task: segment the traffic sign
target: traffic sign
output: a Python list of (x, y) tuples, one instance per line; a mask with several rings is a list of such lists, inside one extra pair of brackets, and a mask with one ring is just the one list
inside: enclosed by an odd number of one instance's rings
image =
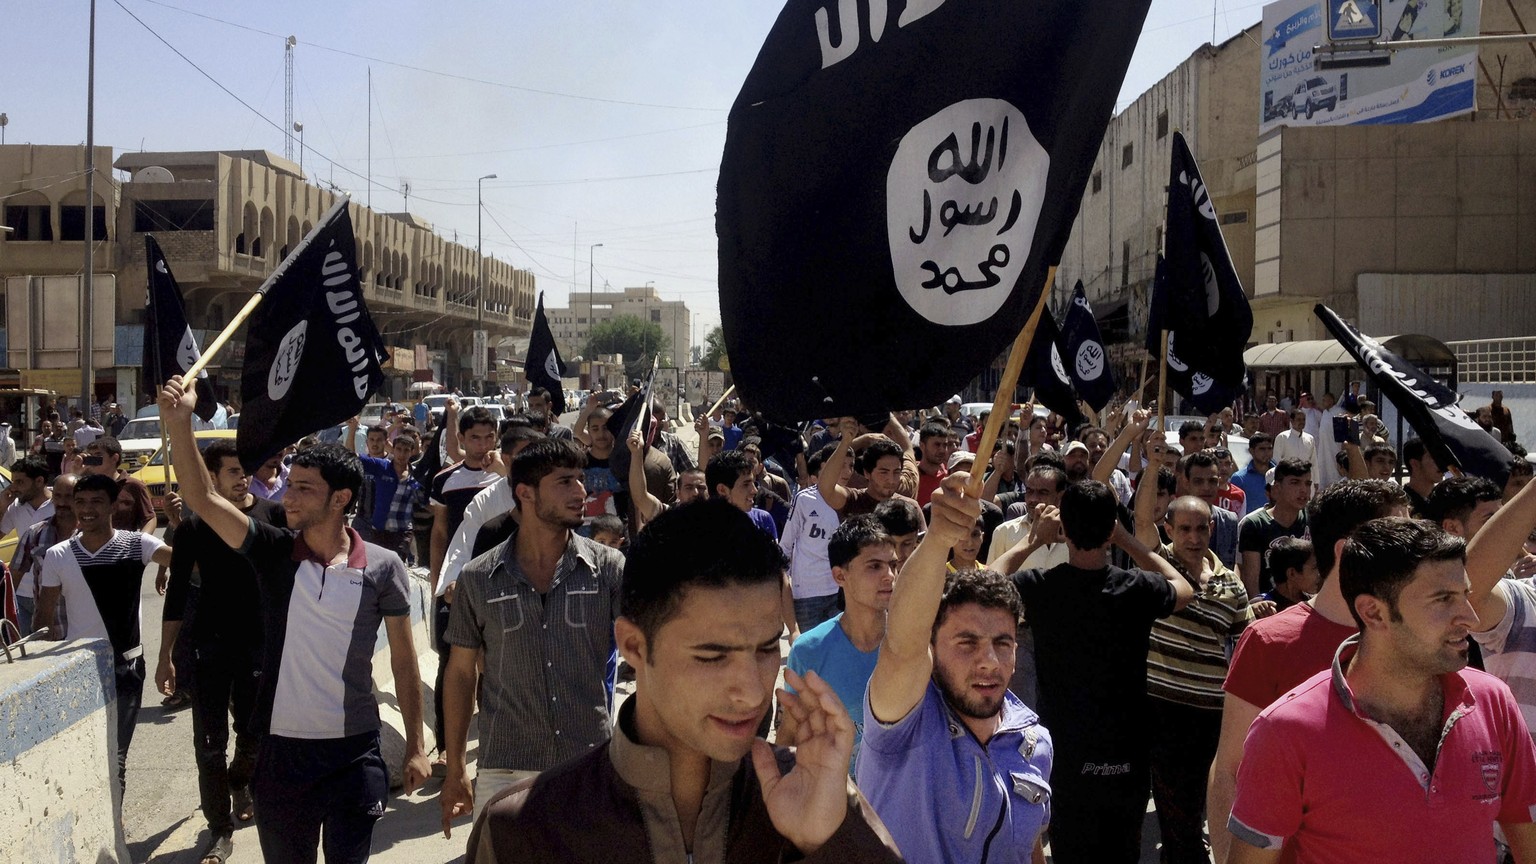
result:
[(1330, 0), (1330, 12), (1327, 17), (1327, 32), (1329, 40), (1365, 40), (1380, 39), (1382, 31), (1379, 0)]

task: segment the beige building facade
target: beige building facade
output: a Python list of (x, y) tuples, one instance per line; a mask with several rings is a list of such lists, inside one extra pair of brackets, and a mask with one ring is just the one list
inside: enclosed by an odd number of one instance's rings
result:
[[(297, 165), (265, 151), (134, 152), (114, 157), (110, 148), (97, 147), (94, 222), (94, 272), (116, 275), (116, 368), (98, 370), (95, 396), (131, 399), (142, 340), (144, 292), (144, 234), (154, 234), (183, 290), (191, 326), (210, 332), (220, 331), (273, 269), (337, 200), (338, 194), (305, 181)], [(507, 263), (477, 256), (474, 248), (446, 240), (416, 216), (378, 212), (353, 202), (348, 205), (354, 228), (365, 297), (391, 356), (388, 397), (400, 397), (411, 380), (431, 379), (469, 391), (475, 328), (487, 329), (490, 342), (528, 335), (536, 292), (534, 275)], [(0, 276), (78, 275), (84, 263), (85, 209), (84, 147), (17, 144), (0, 147), (0, 222), (13, 230), (0, 233)], [(244, 338), (241, 331), (212, 367), (218, 386), (236, 395)], [(477, 289), (483, 267), (484, 288), (477, 310)]]
[(661, 357), (661, 366), (681, 367), (691, 365), (692, 314), (684, 301), (662, 299), (653, 284), (639, 287), (627, 287), (618, 292), (604, 290), (595, 292), (573, 291), (567, 308), (546, 310), (556, 342), (563, 356), (569, 358), (583, 354), (593, 325), (624, 316), (632, 316), (658, 326), (667, 339), (667, 346)]

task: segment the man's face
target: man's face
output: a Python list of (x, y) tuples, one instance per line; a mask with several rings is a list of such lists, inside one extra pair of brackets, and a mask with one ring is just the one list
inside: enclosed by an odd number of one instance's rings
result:
[(889, 455), (879, 458), (868, 475), (868, 488), (871, 494), (879, 500), (884, 500), (895, 494), (899, 486), (902, 461), (901, 456)]
[(280, 473), (281, 467), (281, 456), (276, 456), (266, 461), (258, 470), (257, 475), (269, 481), (276, 477)]
[(1438, 477), (1444, 474), (1444, 470), (1439, 466), (1434, 457), (1430, 452), (1426, 451), (1421, 459), (1412, 464), (1417, 466), (1417, 470), (1427, 475)]
[(1426, 561), (1417, 567), (1412, 580), (1403, 586), (1387, 623), (1388, 651), (1401, 669), (1409, 669), (1427, 675), (1441, 675), (1464, 669), (1468, 659), (1467, 636), (1479, 620), (1470, 602), (1470, 584), (1462, 561)]
[(1491, 396), (1492, 403), (1498, 403), (1502, 401), (1504, 394), (1502, 390), (1493, 390)]
[[(461, 437), (460, 445), (464, 448), (466, 460), (475, 463), (482, 463), (496, 445), (496, 428), (494, 424), (486, 423), (472, 425)], [(609, 441), (613, 437), (609, 432)]]
[(53, 488), (52, 500), (56, 514), (73, 515), (74, 480), (56, 479)]
[(587, 429), (592, 453), (600, 458), (605, 458), (613, 449), (615, 442), (615, 436), (607, 427), (607, 416), (600, 417), (594, 416), (588, 420)]
[(1291, 570), (1287, 582), (1294, 588), (1308, 595), (1315, 595), (1321, 589), (1321, 576), (1315, 556), (1309, 556), (1301, 571)]
[(384, 458), (386, 454), (386, 446), (388, 442), (387, 432), (381, 431), (368, 431), (366, 438), (366, 447), (369, 455), (378, 458)]
[(1006, 690), (1015, 668), (1016, 652), (1016, 622), (1009, 611), (967, 603), (950, 609), (933, 637), (934, 659), (934, 677), (946, 700), (957, 713), (972, 719), (986, 719), (994, 716), (1001, 710)]
[(1097, 464), (1107, 449), (1110, 440), (1104, 435), (1095, 433), (1087, 436), (1084, 442), (1088, 448), (1090, 464)]
[(1032, 513), (1037, 505), (1059, 506), (1061, 494), (1057, 489), (1054, 481), (1050, 477), (1032, 474), (1025, 478), (1024, 496), (1027, 510)]
[(1210, 504), (1215, 504), (1219, 490), (1218, 469), (1213, 465), (1208, 466), (1191, 466), (1186, 477), (1187, 493), (1200, 498)]
[(922, 462), (927, 466), (931, 468), (943, 467), (947, 462), (948, 456), (953, 450), (947, 435), (936, 435), (921, 441)]
[(708, 497), (708, 488), (704, 473), (697, 470), (691, 470), (680, 475), (677, 493), (677, 500), (680, 505)]
[(1089, 454), (1085, 449), (1076, 448), (1068, 451), (1064, 454), (1063, 459), (1069, 479), (1073, 481), (1084, 479), (1088, 476), (1089, 466)]
[(895, 544), (897, 557), (896, 566), (898, 570), (903, 566), (913, 553), (920, 541), (920, 532), (915, 531), (909, 534), (899, 535), (893, 535), (892, 539)]
[(976, 561), (983, 543), (984, 531), (981, 525), (977, 523), (968, 534), (952, 547), (953, 556), (956, 560), (968, 562)]
[(249, 480), (237, 457), (226, 456), (221, 458), (221, 464), (217, 473), (213, 478), (217, 494), (229, 501), (236, 503), (243, 502), (249, 488)]
[(1278, 399), (1274, 396), (1270, 396), (1266, 398), (1266, 406), (1267, 410), (1272, 411), (1276, 410), (1278, 406)]
[(1250, 454), (1254, 462), (1261, 466), (1267, 466), (1271, 461), (1273, 454), (1273, 444), (1268, 442), (1250, 446)]
[(1271, 490), (1271, 494), (1276, 502), (1283, 504), (1289, 508), (1300, 510), (1305, 507), (1311, 496), (1312, 484), (1309, 477), (1286, 476), (1277, 478), (1275, 483)]
[(1532, 475), (1528, 473), (1512, 473), (1507, 481), (1503, 493), (1503, 499), (1506, 503), (1527, 486), (1532, 480)]
[(1368, 466), (1371, 479), (1390, 479), (1396, 468), (1396, 461), (1395, 456), (1388, 454), (1379, 454), (1372, 457), (1369, 461)]
[(109, 453), (105, 447), (93, 441), (85, 450), (85, 456), (90, 457), (98, 457), (102, 460), (100, 464), (88, 464), (92, 460), (88, 460), (83, 472), (88, 475), (93, 474), (108, 476), (116, 476), (121, 456)]
[(90, 534), (96, 531), (110, 530), (110, 522), (113, 500), (107, 493), (100, 491), (88, 491), (75, 494), (73, 501), (73, 507), (78, 526), (82, 533)]
[(331, 491), (317, 468), (293, 464), (290, 469), (287, 488), (282, 501), (286, 513), (289, 527), (298, 530), (323, 524), (335, 513), (340, 513), (348, 499), (348, 493), (344, 491)]
[(1211, 519), (1207, 515), (1182, 508), (1170, 514), (1169, 527), (1172, 542), (1180, 557), (1186, 562), (1197, 562), (1205, 557), (1210, 548), (1211, 528)]
[(1465, 520), (1446, 520), (1444, 527), (1447, 532), (1463, 537), (1469, 544), (1502, 506), (1502, 501), (1479, 501), (1474, 507)]
[(580, 527), (583, 523), (586, 495), (584, 484), (584, 470), (573, 468), (556, 468), (541, 479), (534, 490), (531, 505), (521, 496), (528, 486), (520, 484), (517, 490), (523, 506), (532, 511), (535, 517), (547, 525), (561, 529), (572, 529)]
[(1231, 476), (1237, 472), (1237, 466), (1229, 450), (1219, 449), (1218, 447), (1216, 454), (1218, 471), (1220, 476), (1224, 482), (1230, 481)]
[(723, 493), (729, 502), (744, 512), (752, 510), (756, 487), (754, 479), (750, 472), (744, 472), (737, 477), (734, 484)]
[(23, 473), (18, 472), (12, 475), (12, 483), (16, 501), (30, 501), (47, 484), (43, 478), (34, 479)]
[(1330, 393), (1322, 395), (1320, 406), (1324, 411), (1330, 410), (1336, 405), (1336, 398)]
[(843, 589), (847, 606), (858, 606), (880, 612), (888, 610), (897, 574), (897, 552), (894, 544), (889, 542), (879, 542), (865, 546), (845, 567), (832, 567), (832, 574), (835, 582)]
[(1290, 418), (1290, 428), (1294, 431), (1300, 432), (1304, 430), (1306, 421), (1304, 414), (1297, 413), (1293, 413)]
[(1179, 439), (1179, 446), (1186, 453), (1199, 451), (1205, 448), (1205, 439), (1203, 431), (1204, 430), (1186, 435), (1181, 435)]
[[(391, 445), (390, 451), (393, 461), (397, 468), (403, 468), (411, 464), (417, 454), (417, 441), (413, 436), (401, 435)], [(510, 456), (507, 461), (510, 465)]]
[(532, 411), (539, 411), (547, 413), (551, 410), (551, 398), (542, 395), (530, 396), (527, 401), (528, 409)]
[(595, 531), (592, 536), (592, 540), (597, 543), (618, 550), (622, 550), (624, 543), (624, 536), (620, 533), (616, 533), (605, 531)]
[(751, 469), (752, 476), (755, 478), (760, 478), (766, 470), (763, 465), (761, 453), (759, 449), (755, 447), (743, 448), (743, 452)]
[(758, 726), (771, 705), (781, 662), (779, 640), (782, 627), (779, 583), (718, 588), (694, 587), (684, 592), (675, 616), (660, 627), (651, 645), (629, 619), (620, 618), (615, 628), (620, 652), (636, 672), (636, 696), (641, 725), (653, 739), (646, 743), (676, 751), (700, 753), (720, 762), (737, 762), (750, 751)]

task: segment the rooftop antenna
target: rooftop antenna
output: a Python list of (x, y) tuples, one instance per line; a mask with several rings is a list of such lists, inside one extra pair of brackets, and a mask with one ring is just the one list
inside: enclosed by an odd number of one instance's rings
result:
[(294, 72), (293, 61), (294, 57), (293, 50), (296, 44), (296, 37), (291, 35), (285, 39), (284, 55), (285, 77), (285, 134), (284, 157), (287, 161), (293, 161), (293, 132), (294, 128), (293, 84)]
[(401, 193), (405, 201), (404, 212), (408, 214), (409, 212), (409, 197), (411, 190), (411, 182), (408, 180), (402, 180), (401, 185)]

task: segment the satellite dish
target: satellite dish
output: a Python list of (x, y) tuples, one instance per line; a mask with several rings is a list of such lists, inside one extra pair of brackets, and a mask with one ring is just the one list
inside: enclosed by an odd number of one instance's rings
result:
[(167, 168), (159, 166), (148, 166), (137, 171), (133, 176), (133, 182), (154, 183), (171, 183), (176, 181), (173, 175)]

